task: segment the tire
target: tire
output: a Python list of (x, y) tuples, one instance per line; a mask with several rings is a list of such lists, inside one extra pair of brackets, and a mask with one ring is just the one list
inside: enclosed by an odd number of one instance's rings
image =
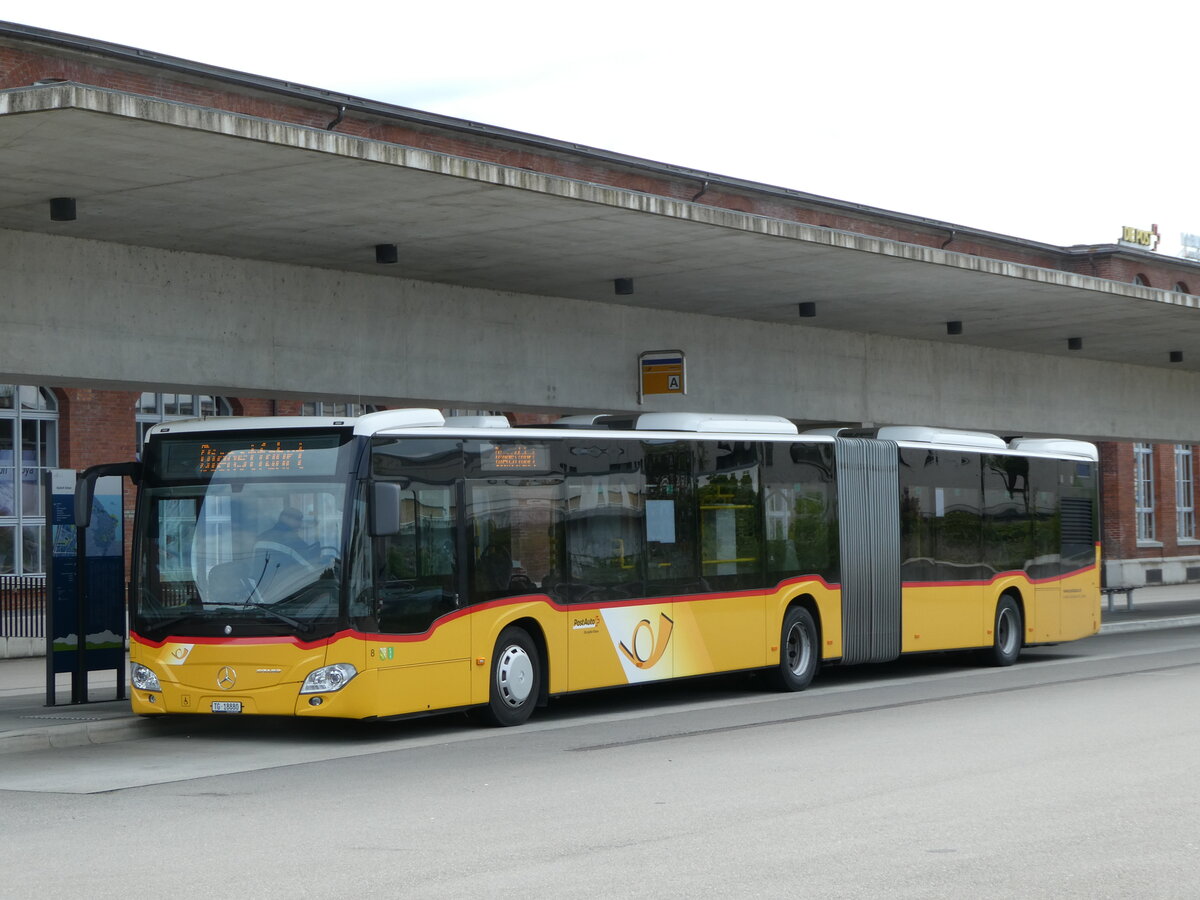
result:
[(541, 685), (541, 661), (533, 641), (524, 629), (513, 626), (505, 629), (497, 640), (493, 656), (488, 705), (480, 710), (482, 720), (487, 724), (500, 727), (515, 726), (527, 721), (538, 702)]
[(818, 670), (820, 645), (817, 627), (811, 613), (805, 608), (796, 606), (789, 609), (784, 617), (781, 631), (779, 664), (770, 671), (771, 682), (777, 690), (794, 692), (804, 690), (812, 681)]
[(987, 660), (991, 665), (1001, 667), (1010, 666), (1016, 662), (1022, 649), (1023, 639), (1023, 622), (1019, 606), (1011, 596), (1006, 595), (1001, 597), (997, 604), (993, 632), (993, 646), (987, 653)]

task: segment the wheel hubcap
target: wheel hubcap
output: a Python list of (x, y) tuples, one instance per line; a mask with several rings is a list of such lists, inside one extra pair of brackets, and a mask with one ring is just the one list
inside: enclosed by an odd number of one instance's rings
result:
[(997, 636), (999, 645), (1003, 653), (1008, 654), (1013, 651), (1016, 638), (1015, 624), (1012, 611), (1006, 608), (1001, 611), (997, 625)]
[(794, 625), (788, 632), (786, 647), (786, 655), (788, 667), (793, 674), (800, 675), (808, 668), (810, 657), (812, 651), (810, 639), (807, 631), (798, 625)]
[(500, 696), (505, 704), (514, 708), (522, 706), (528, 699), (533, 688), (534, 672), (532, 660), (522, 647), (510, 646), (503, 651), (497, 664), (497, 686)]

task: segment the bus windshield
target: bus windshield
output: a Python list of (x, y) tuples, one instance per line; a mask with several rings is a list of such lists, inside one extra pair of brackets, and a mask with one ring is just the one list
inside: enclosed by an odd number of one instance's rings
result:
[[(320, 449), (309, 445), (303, 466), (280, 472), (276, 462), (267, 468), (250, 462), (236, 450), (188, 441), (183, 447), (162, 445), (151, 457), (150, 477), (141, 494), (132, 606), (133, 628), (140, 633), (156, 635), (272, 635), (286, 633), (307, 639), (332, 632), (343, 619), (340, 608), (340, 578), (349, 478), (340, 440)], [(198, 460), (199, 470), (191, 474), (175, 461), (187, 456)], [(213, 464), (213, 453), (224, 454), (224, 460)]]

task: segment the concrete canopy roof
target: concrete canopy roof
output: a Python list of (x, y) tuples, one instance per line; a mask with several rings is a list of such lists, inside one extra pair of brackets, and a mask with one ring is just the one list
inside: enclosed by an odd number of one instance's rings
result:
[[(1169, 350), (1186, 351), (1179, 369), (1200, 370), (1200, 297), (1191, 296), (773, 219), (261, 119), (73, 84), (55, 84), (0, 92), (0, 227), (91, 239), (608, 303), (1066, 356), (1068, 337), (1084, 339), (1075, 357), (1166, 368)], [(53, 197), (76, 197), (79, 217), (72, 222), (50, 222), (47, 200)], [(374, 245), (396, 243), (400, 263), (385, 267), (375, 262)], [(615, 296), (613, 278), (634, 278), (635, 294)], [(798, 319), (799, 302), (816, 302), (816, 318)], [(963, 334), (947, 336), (947, 321), (962, 321)]]

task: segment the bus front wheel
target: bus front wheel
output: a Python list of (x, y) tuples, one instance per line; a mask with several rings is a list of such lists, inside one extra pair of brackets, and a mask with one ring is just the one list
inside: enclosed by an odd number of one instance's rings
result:
[(526, 631), (516, 626), (504, 629), (498, 638), (493, 655), (488, 705), (481, 710), (485, 723), (502, 727), (522, 724), (530, 717), (537, 702), (540, 690), (541, 668), (539, 656), (534, 643)]
[(1001, 597), (997, 605), (993, 633), (993, 645), (988, 654), (988, 661), (995, 666), (1010, 666), (1016, 662), (1022, 647), (1023, 625), (1019, 606), (1011, 596), (1006, 595)]
[(819, 646), (818, 631), (811, 613), (803, 607), (796, 606), (789, 609), (784, 617), (781, 631), (780, 658), (779, 664), (771, 671), (771, 680), (777, 689), (785, 691), (799, 691), (805, 689), (813, 679), (819, 666)]

